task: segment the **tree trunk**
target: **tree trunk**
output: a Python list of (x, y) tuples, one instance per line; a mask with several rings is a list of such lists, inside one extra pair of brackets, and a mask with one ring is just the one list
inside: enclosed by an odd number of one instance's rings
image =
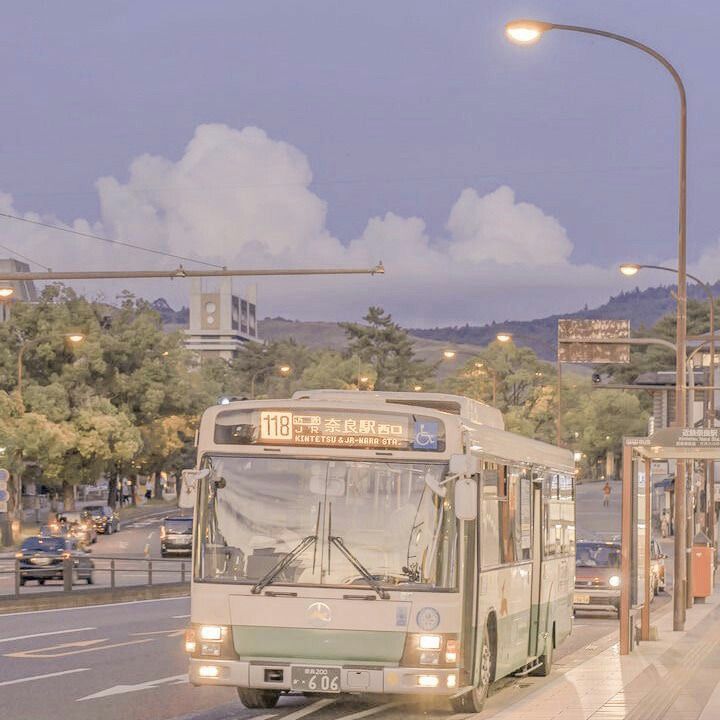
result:
[(9, 481), (8, 486), (9, 495), (8, 502), (8, 518), (16, 528), (20, 531), (22, 527), (23, 516), (22, 499), (22, 477), (17, 474), (12, 474)]
[(133, 474), (129, 477), (130, 483), (130, 487), (131, 495), (130, 500), (131, 506), (136, 507), (137, 505), (136, 495), (137, 485), (137, 475)]
[(162, 477), (160, 472), (156, 471), (154, 474), (154, 490), (153, 494), (154, 498), (158, 499), (162, 499)]
[(182, 488), (182, 472), (175, 472), (176, 488), (176, 497), (178, 501), (181, 496)]
[(74, 487), (70, 483), (63, 479), (62, 485), (63, 503), (63, 511), (70, 511), (75, 510), (75, 506)]

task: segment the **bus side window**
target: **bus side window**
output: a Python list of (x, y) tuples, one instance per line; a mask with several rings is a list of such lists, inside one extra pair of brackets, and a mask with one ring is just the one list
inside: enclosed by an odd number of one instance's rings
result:
[(481, 566), (485, 568), (499, 565), (501, 561), (500, 508), (500, 502), (498, 498), (498, 485), (499, 475), (497, 466), (487, 467), (482, 472), (482, 484), (480, 518), (480, 546)]
[(526, 469), (520, 477), (520, 484), (519, 501), (517, 517), (519, 544), (519, 550), (518, 559), (523, 560), (527, 560), (532, 559), (532, 504), (531, 480), (530, 473)]

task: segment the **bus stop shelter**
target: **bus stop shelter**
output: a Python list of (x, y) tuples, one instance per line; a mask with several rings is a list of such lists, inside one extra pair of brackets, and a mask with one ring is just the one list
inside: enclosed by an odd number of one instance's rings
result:
[(625, 437), (623, 445), (623, 454), (621, 580), (620, 613), (620, 654), (628, 654), (634, 646), (638, 615), (640, 620), (640, 640), (650, 640), (650, 604), (651, 582), (650, 550), (651, 538), (651, 462), (656, 461), (671, 460), (680, 461), (720, 461), (720, 428), (662, 428), (648, 437)]

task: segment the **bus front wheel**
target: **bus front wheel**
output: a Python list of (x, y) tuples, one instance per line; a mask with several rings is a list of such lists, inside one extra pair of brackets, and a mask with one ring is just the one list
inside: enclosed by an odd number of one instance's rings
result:
[(482, 710), (486, 699), (488, 695), (490, 685), (492, 681), (494, 661), (493, 654), (494, 650), (490, 641), (490, 636), (486, 625), (484, 632), (482, 648), (480, 654), (480, 663), (478, 685), (462, 695), (452, 699), (451, 703), (454, 711), (460, 713), (476, 713)]
[(259, 690), (244, 688), (237, 688), (239, 698), (243, 705), (248, 709), (269, 709), (275, 707), (280, 696), (280, 692), (275, 690)]

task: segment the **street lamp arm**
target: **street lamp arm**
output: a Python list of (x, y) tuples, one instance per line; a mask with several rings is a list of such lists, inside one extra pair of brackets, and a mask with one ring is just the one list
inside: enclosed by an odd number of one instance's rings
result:
[(638, 49), (654, 58), (668, 71), (673, 78), (677, 86), (683, 108), (686, 106), (686, 94), (684, 84), (681, 77), (678, 72), (668, 59), (651, 47), (632, 38), (622, 35), (599, 29), (582, 26), (548, 23), (548, 29), (556, 29), (582, 33), (599, 36), (614, 40)]

